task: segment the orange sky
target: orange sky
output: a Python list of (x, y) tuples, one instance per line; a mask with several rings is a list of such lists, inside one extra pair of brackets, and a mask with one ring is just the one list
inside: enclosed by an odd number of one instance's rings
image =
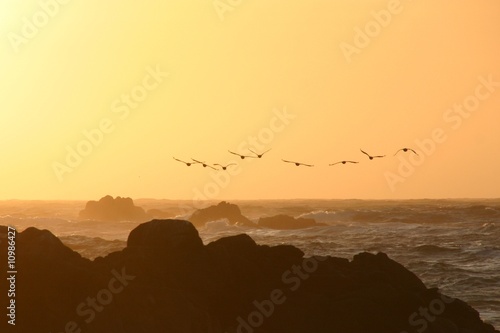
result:
[[(500, 197), (500, 130), (500, 42), (500, 1), (480, 0), (474, 2), (426, 1), (268, 1), (261, 0), (155, 1), (144, 3), (128, 0), (93, 1), (43, 0), (39, 1), (0, 1), (0, 149), (2, 156), (0, 199), (95, 199), (104, 195), (180, 199), (359, 198), (390, 199), (411, 198)], [(186, 167), (171, 157), (200, 159), (210, 163), (239, 163), (230, 171), (215, 171), (197, 165)], [(226, 151), (231, 150), (249, 154), (248, 147), (261, 151), (272, 148), (261, 160), (241, 160)], [(401, 147), (413, 147), (421, 156), (408, 154), (392, 155)], [(371, 162), (359, 149), (388, 156)], [(311, 168), (282, 163), (282, 158), (316, 165)], [(339, 160), (355, 160), (360, 164), (327, 166)]]

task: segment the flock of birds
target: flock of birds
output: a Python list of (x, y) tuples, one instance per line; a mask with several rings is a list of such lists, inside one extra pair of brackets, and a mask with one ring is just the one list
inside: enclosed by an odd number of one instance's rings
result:
[[(193, 158), (188, 162), (181, 160), (173, 156), (173, 159), (179, 162), (184, 163), (187, 167), (196, 164), (201, 164), (204, 168), (208, 167), (217, 170), (216, 166), (220, 168), (219, 170), (227, 170), (228, 167), (238, 165), (235, 163), (230, 163), (225, 165), (217, 163), (211, 165), (203, 161), (197, 160)], [(249, 158), (261, 158), (272, 149), (269, 149), (261, 153), (257, 153), (251, 149), (247, 149), (254, 155), (245, 155), (241, 154), (228, 150), (229, 153), (238, 156), (242, 159)], [(293, 161), (282, 159), (283, 162), (288, 163), (294, 164), (297, 166), (314, 167), (314, 165)], [(339, 164), (356, 164), (360, 162), (356, 161), (348, 160), (343, 160), (333, 163), (329, 164), (329, 166), (333, 166)], [(359, 150), (364, 154), (371, 160), (378, 158), (383, 158), (387, 155), (371, 155), (361, 149)], [(398, 150), (394, 155), (394, 156), (401, 152), (410, 152), (419, 155), (414, 149), (404, 147)]]

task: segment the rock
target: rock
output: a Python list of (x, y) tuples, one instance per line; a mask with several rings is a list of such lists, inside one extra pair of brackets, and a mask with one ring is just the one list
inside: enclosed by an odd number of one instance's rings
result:
[(352, 263), (352, 266), (357, 268), (361, 271), (371, 274), (372, 276), (377, 276), (382, 279), (386, 279), (391, 285), (399, 285), (401, 289), (417, 292), (421, 292), (427, 289), (426, 288), (422, 281), (414, 274), (398, 263), (392, 260), (384, 253), (379, 253), (376, 255), (365, 252), (354, 256)]
[[(415, 275), (383, 253), (376, 254), (362, 253), (350, 260), (333, 257), (317, 257), (305, 258), (302, 251), (290, 245), (269, 246), (259, 245), (246, 234), (222, 238), (204, 246), (195, 227), (190, 222), (179, 220), (154, 220), (140, 225), (130, 232), (126, 249), (91, 261), (70, 250), (48, 231), (30, 228), (19, 234), (17, 240), (18, 257), (17, 330), (21, 332), (88, 332), (92, 333), (127, 332), (231, 333), (235, 332), (346, 333), (394, 333), (423, 331), (444, 332), (500, 333), (491, 326), (482, 322), (477, 312), (463, 301), (446, 297), (434, 288), (428, 289)], [(5, 238), (6, 228), (0, 227), (0, 269), (6, 272), (6, 245)], [(7, 307), (7, 297), (1, 297), (0, 305)]]
[[(24, 255), (38, 262), (38, 263), (48, 261), (56, 261), (67, 262), (73, 260), (81, 259), (81, 256), (62, 243), (57, 237), (47, 230), (40, 230), (31, 226), (17, 235), (17, 241), (24, 243), (30, 244), (30, 246), (25, 248), (20, 249), (22, 255)], [(38, 250), (43, 249), (43, 252)]]
[(222, 200), (218, 205), (209, 207), (195, 211), (189, 219), (189, 221), (197, 227), (202, 227), (208, 222), (223, 219), (227, 219), (230, 224), (235, 224), (245, 226), (250, 226), (255, 227), (255, 224), (247, 218), (241, 214), (240, 208), (237, 205), (228, 203)]
[(142, 224), (132, 230), (128, 237), (127, 246), (130, 251), (139, 251), (143, 253), (148, 257), (160, 260), (166, 260), (169, 258), (179, 257), (183, 258), (199, 251), (203, 250), (203, 244), (197, 230), (192, 224), (187, 221), (181, 220), (153, 220)]
[(114, 198), (108, 195), (97, 201), (88, 201), (84, 210), (80, 211), (80, 217), (90, 219), (106, 221), (147, 221), (147, 213), (140, 207), (135, 206), (132, 199), (119, 197)]
[(167, 219), (175, 217), (178, 213), (177, 210), (173, 211), (166, 211), (158, 209), (149, 209), (146, 213), (148, 217), (148, 218), (155, 219)]
[(222, 248), (225, 252), (232, 253), (237, 253), (242, 255), (246, 255), (252, 253), (257, 250), (257, 245), (253, 239), (249, 236), (245, 234), (240, 234), (240, 235), (225, 237), (215, 241), (211, 243), (206, 247), (211, 248)]
[[(67, 247), (55, 236), (50, 231), (30, 228), (16, 234), (16, 290), (15, 294), (16, 306), (16, 331), (23, 332), (32, 332), (36, 326), (38, 330), (46, 332), (55, 331), (56, 324), (62, 317), (68, 320), (76, 316), (75, 307), (77, 300), (83, 300), (90, 295), (89, 291), (93, 288), (98, 275), (92, 271), (92, 263)], [(2, 270), (6, 273), (6, 261), (2, 256)], [(2, 241), (0, 250), (2, 254), (6, 252), (6, 247)], [(3, 308), (7, 306), (6, 302), (7, 298), (2, 297), (1, 303)], [(65, 327), (58, 327), (57, 333)]]
[(296, 218), (286, 215), (277, 215), (269, 217), (264, 217), (260, 218), (258, 222), (258, 226), (267, 228), (284, 230), (289, 229), (298, 229), (319, 226), (325, 226), (326, 224), (321, 223), (317, 223), (314, 219), (310, 218)]

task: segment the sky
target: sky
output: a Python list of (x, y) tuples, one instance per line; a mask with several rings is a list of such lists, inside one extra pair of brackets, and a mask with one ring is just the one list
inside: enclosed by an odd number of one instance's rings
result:
[[(149, 1), (115, 0), (103, 1), (51, 0), (27, 1), (1, 0), (0, 11), (0, 199), (81, 200), (97, 199), (105, 195), (192, 200), (323, 198), (327, 199), (500, 198), (500, 65), (500, 2), (496, 0), (458, 1), (392, 0), (388, 1), (264, 0)], [(175, 162), (174, 157), (188, 162), (193, 158), (212, 164), (237, 163), (223, 171)], [(260, 159), (241, 159), (227, 150), (251, 156), (249, 148), (259, 153), (271, 149)], [(282, 159), (312, 164), (308, 167), (284, 163)], [(359, 150), (386, 157), (371, 160)], [(418, 156), (411, 152), (395, 152), (402, 147), (414, 148)], [(345, 159), (360, 163), (328, 165)]]

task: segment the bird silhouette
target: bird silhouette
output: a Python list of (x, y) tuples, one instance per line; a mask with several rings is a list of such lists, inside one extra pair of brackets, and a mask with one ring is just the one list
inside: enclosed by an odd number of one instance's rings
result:
[(192, 164), (196, 164), (199, 162), (186, 162), (181, 160), (174, 157), (172, 158), (175, 160), (181, 162), (185, 164), (187, 165), (185, 166), (191, 166)]
[(328, 165), (331, 166), (342, 163), (342, 164), (351, 163), (360, 163), (356, 161), (341, 161), (331, 164)]
[(192, 158), (191, 159), (195, 162), (196, 162), (200, 164), (202, 164), (203, 167), (206, 168), (204, 167), (209, 167), (215, 170), (217, 169), (213, 167), (204, 162), (196, 160)]
[(266, 153), (272, 149), (269, 149), (260, 154), (259, 154), (254, 151), (250, 149), (247, 149), (257, 156), (257, 158), (262, 158), (262, 156)]
[(309, 167), (314, 167), (314, 165), (307, 164), (293, 161), (290, 161), (282, 159), (282, 161), (288, 163), (292, 163), (296, 165), (297, 166), (301, 166), (301, 165)]
[(394, 155), (394, 156), (400, 152), (401, 151), (406, 152), (410, 151), (417, 155), (418, 156), (419, 154), (414, 150), (410, 148), (401, 148), (403, 149), (399, 149)]
[(216, 164), (218, 163), (214, 164), (215, 165), (219, 166), (223, 169), (221, 170), (226, 170), (227, 168), (228, 167), (234, 165), (238, 165), (235, 163), (231, 163), (226, 165)]
[(228, 150), (228, 152), (234, 155), (236, 155), (240, 157), (241, 159), (250, 158), (258, 158), (254, 156), (242, 155)]
[(362, 153), (363, 153), (368, 156), (370, 160), (373, 160), (375, 158), (382, 158), (386, 156), (384, 155), (377, 155), (373, 156), (360, 149)]

